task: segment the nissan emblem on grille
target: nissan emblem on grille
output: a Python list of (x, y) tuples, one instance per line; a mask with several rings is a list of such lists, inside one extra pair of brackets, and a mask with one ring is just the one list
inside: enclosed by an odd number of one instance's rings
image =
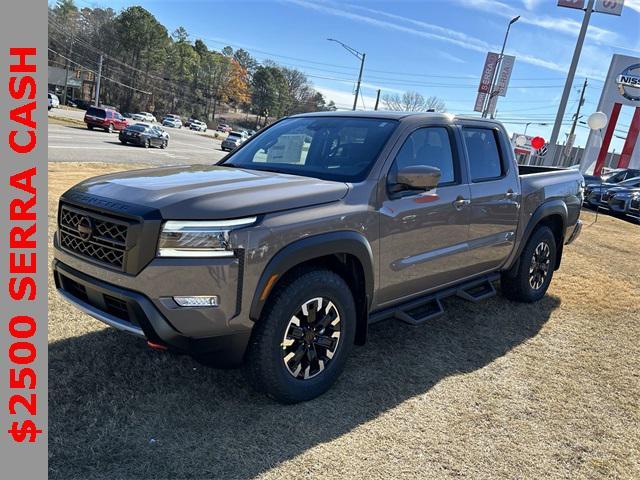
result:
[(77, 229), (78, 233), (82, 240), (88, 240), (91, 238), (93, 227), (91, 220), (89, 217), (84, 216), (79, 219)]

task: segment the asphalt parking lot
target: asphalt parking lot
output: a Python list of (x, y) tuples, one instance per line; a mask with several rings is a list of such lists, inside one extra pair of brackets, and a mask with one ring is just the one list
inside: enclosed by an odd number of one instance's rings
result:
[(163, 150), (156, 148), (147, 149), (128, 145), (123, 145), (119, 142), (117, 133), (109, 134), (103, 131), (95, 130), (91, 131), (79, 125), (55, 123), (49, 122), (48, 127), (48, 162), (98, 162), (123, 164), (130, 163), (141, 163), (163, 165), (173, 164), (214, 163), (227, 155), (220, 148), (221, 141), (186, 129), (179, 129), (165, 128), (170, 136), (168, 149)]

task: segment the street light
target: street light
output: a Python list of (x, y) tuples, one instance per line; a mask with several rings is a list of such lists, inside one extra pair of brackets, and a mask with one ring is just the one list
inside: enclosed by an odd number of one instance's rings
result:
[(361, 61), (358, 79), (355, 93), (355, 97), (353, 107), (354, 112), (357, 106), (358, 97), (359, 95), (361, 82), (366, 54), (360, 52), (338, 40), (331, 38), (329, 38), (326, 40), (338, 43), (350, 53)]
[(525, 125), (524, 134), (526, 137), (526, 131), (527, 133), (528, 126), (534, 124), (538, 126), (546, 126), (549, 124), (545, 123), (527, 122)]
[(495, 84), (499, 74), (499, 69), (502, 63), (505, 49), (509, 33), (511, 26), (520, 19), (520, 16), (516, 16), (510, 20), (505, 35), (501, 51), (494, 73), (492, 77), (491, 86), (488, 97), (486, 107), (483, 113), (482, 117), (484, 118), (488, 115), (491, 102), (493, 98), (501, 92), (494, 92)]

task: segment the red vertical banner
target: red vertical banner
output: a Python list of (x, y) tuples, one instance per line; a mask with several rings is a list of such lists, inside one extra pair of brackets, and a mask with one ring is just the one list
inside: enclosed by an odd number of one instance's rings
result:
[(628, 167), (635, 148), (637, 144), (638, 137), (640, 132), (640, 107), (636, 107), (635, 111), (627, 136), (618, 164), (618, 168), (626, 168)]
[(605, 162), (608, 151), (622, 105), (616, 102), (613, 106), (603, 140), (594, 170), (594, 175), (600, 176)]

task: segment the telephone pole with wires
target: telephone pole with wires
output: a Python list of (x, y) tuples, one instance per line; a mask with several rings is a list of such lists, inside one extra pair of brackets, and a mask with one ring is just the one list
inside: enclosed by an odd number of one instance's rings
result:
[(100, 54), (99, 61), (98, 69), (96, 77), (96, 81), (95, 98), (94, 104), (97, 108), (100, 104), (100, 100), (99, 102), (100, 94), (100, 86), (102, 70), (103, 62), (103, 56), (104, 55)]
[(572, 126), (570, 130), (564, 150), (563, 155), (563, 159), (569, 156), (575, 140), (575, 132), (579, 118), (580, 114), (580, 110), (584, 103), (584, 97), (586, 89), (588, 85), (588, 80), (585, 78), (582, 88), (579, 101), (578, 102), (576, 112), (573, 119)]
[(69, 47), (67, 54), (65, 69), (65, 76), (63, 96), (63, 105), (67, 105), (67, 91), (68, 87), (69, 69), (70, 60), (72, 55), (73, 50), (73, 46), (75, 37), (74, 32), (72, 32)]

